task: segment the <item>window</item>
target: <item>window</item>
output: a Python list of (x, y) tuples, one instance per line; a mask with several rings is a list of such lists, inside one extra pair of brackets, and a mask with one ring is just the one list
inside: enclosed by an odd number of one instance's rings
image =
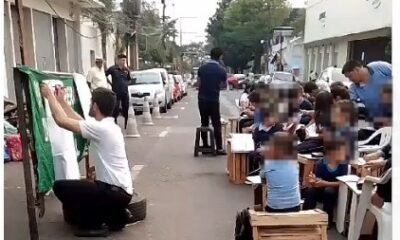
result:
[(61, 70), (60, 57), (59, 44), (58, 27), (57, 22), (57, 18), (53, 17), (52, 18), (53, 36), (55, 53), (55, 57), (56, 71), (60, 71)]

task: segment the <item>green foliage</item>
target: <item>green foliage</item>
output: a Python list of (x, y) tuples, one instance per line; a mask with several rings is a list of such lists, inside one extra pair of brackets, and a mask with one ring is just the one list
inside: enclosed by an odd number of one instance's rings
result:
[(248, 61), (253, 59), (259, 62), (263, 50), (260, 41), (271, 36), (273, 28), (282, 24), (289, 15), (289, 9), (285, 0), (240, 0), (232, 1), (226, 0), (219, 3), (219, 7), (214, 15), (210, 20), (207, 31), (211, 38), (214, 46), (221, 47), (225, 52), (225, 64), (235, 69), (235, 71), (246, 69)]
[[(167, 17), (164, 25), (154, 6), (144, 1), (142, 8), (139, 37), (139, 41), (140, 57), (142, 58), (144, 67), (152, 66), (153, 67), (162, 67), (169, 63), (173, 63), (175, 58), (178, 56), (178, 46), (171, 40), (177, 36), (177, 31), (175, 27), (176, 21)], [(164, 48), (162, 40), (164, 38), (166, 39)]]

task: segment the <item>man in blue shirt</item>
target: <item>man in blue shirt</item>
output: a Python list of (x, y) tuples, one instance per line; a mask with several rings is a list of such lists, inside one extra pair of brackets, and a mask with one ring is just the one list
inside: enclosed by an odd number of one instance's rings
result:
[[(223, 148), (220, 116), (219, 95), (221, 83), (227, 80), (227, 74), (224, 68), (220, 65), (223, 55), (223, 51), (219, 48), (215, 48), (211, 50), (211, 59), (199, 68), (198, 75), (199, 92), (198, 93), (198, 103), (201, 119), (201, 123), (202, 127), (208, 127), (210, 118), (214, 129), (215, 140), (217, 149), (217, 155), (227, 155)], [(208, 144), (207, 137), (207, 133), (202, 133), (202, 137), (203, 143), (206, 147)]]
[(380, 99), (381, 90), (384, 85), (391, 83), (392, 77), (392, 65), (386, 62), (380, 61), (372, 62), (365, 66), (363, 66), (359, 61), (353, 60), (349, 60), (343, 67), (342, 72), (348, 79), (354, 83), (351, 86), (349, 91), (351, 100), (355, 102), (364, 104), (368, 112), (368, 116), (369, 120), (373, 120), (376, 118), (381, 117), (382, 113), (382, 105)]

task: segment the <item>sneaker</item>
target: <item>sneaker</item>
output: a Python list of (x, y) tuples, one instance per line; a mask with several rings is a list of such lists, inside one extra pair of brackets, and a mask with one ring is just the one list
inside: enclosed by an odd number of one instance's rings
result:
[(219, 156), (227, 155), (226, 151), (224, 150), (217, 150), (216, 153), (216, 155), (221, 155)]

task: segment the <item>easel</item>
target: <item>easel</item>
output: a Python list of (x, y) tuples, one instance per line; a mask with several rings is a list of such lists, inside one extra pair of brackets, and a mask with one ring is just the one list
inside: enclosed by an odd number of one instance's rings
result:
[[(38, 163), (34, 146), (33, 129), (32, 123), (33, 123), (31, 108), (31, 104), (29, 92), (28, 78), (16, 68), (14, 68), (14, 79), (18, 116), (18, 128), (21, 138), (23, 160), (24, 176), (26, 193), (28, 218), (29, 222), (30, 236), (30, 240), (39, 240), (38, 228), (35, 208), (38, 207), (39, 211), (39, 218), (43, 217), (45, 212), (45, 193), (38, 192), (38, 170), (37, 172)], [(88, 154), (84, 156), (85, 160), (86, 176), (88, 179), (92, 179), (94, 171), (91, 169)], [(35, 184), (33, 184), (32, 178), (32, 168), (35, 180)], [(33, 185), (35, 186), (36, 198), (33, 189)], [(31, 165), (31, 160), (33, 164), (33, 169)], [(25, 110), (25, 104), (27, 107)]]

